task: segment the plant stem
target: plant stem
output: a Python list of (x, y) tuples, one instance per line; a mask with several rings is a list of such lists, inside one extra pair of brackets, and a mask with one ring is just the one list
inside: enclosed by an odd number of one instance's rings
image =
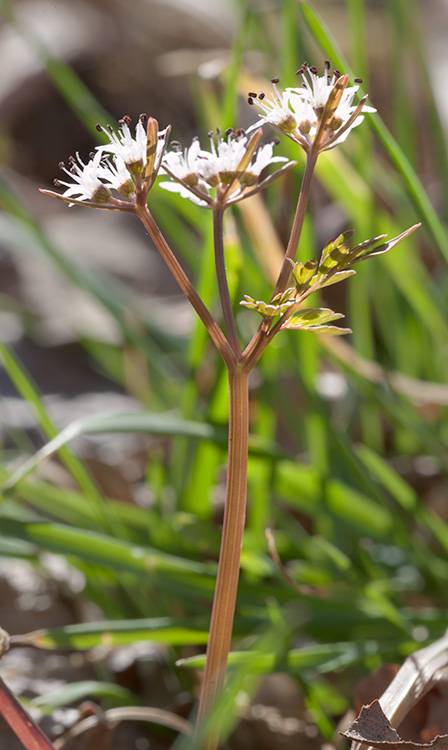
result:
[(135, 211), (145, 227), (169, 269), (180, 287), (205, 326), (212, 340), (228, 368), (234, 367), (237, 358), (220, 328), (182, 268), (163, 235), (147, 206), (138, 206)]
[(33, 720), (25, 710), (0, 677), (0, 712), (11, 728), (27, 750), (54, 750), (54, 746), (40, 728)]
[[(196, 738), (202, 740), (205, 723), (223, 687), (228, 655), (230, 647), (239, 574), (241, 553), (246, 512), (248, 443), (249, 418), (248, 413), (249, 371), (240, 367), (233, 367), (229, 372), (230, 405), (228, 469), (224, 519), (216, 585), (213, 605), (206, 660), (199, 705), (196, 732)], [(219, 723), (215, 722), (211, 731), (206, 738), (202, 746), (203, 750), (216, 750), (219, 739)]]
[[(292, 270), (290, 260), (294, 261), (299, 244), (307, 207), (311, 183), (319, 152), (311, 150), (307, 155), (307, 160), (296, 208), (292, 229), (282, 265), (271, 299), (285, 290)], [(271, 323), (269, 319), (264, 319), (242, 354), (242, 359), (249, 370), (253, 369), (271, 339), (268, 334)]]
[(224, 252), (223, 227), (223, 218), (224, 210), (222, 206), (217, 204), (213, 211), (214, 237), (215, 264), (216, 266), (217, 280), (225, 326), (228, 340), (233, 351), (237, 357), (241, 354), (241, 348), (237, 332), (228, 285), (225, 263)]
[(280, 273), (272, 296), (273, 296), (285, 290), (292, 269), (289, 261), (295, 259), (301, 235), (310, 191), (310, 187), (318, 155), (319, 154), (312, 151), (307, 154), (306, 165), (298, 200), (291, 233)]

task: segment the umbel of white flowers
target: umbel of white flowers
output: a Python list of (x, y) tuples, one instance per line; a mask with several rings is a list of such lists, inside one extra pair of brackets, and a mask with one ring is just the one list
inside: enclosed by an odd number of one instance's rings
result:
[(59, 166), (73, 181), (54, 180), (55, 186), (68, 188), (61, 194), (50, 191), (41, 191), (52, 196), (58, 197), (72, 205), (82, 205), (115, 210), (134, 210), (137, 203), (145, 201), (158, 173), (170, 130), (170, 126), (159, 132), (157, 120), (140, 115), (133, 136), (130, 128), (131, 120), (127, 115), (120, 120), (118, 133), (110, 125), (106, 128), (97, 124), (97, 130), (107, 135), (109, 143), (97, 146), (87, 163), (83, 162), (79, 154), (69, 159), (69, 169), (61, 162)]
[[(201, 149), (198, 138), (194, 139), (192, 145), (183, 151), (177, 142), (172, 143), (172, 149), (167, 153), (166, 148), (170, 126), (159, 132), (157, 120), (141, 115), (132, 136), (129, 116), (120, 121), (118, 131), (98, 125), (97, 129), (107, 135), (109, 143), (97, 147), (85, 164), (79, 154), (69, 159), (69, 168), (60, 162), (60, 167), (73, 181), (55, 180), (55, 186), (67, 188), (62, 194), (44, 190), (42, 192), (61, 199), (71, 205), (83, 205), (114, 210), (135, 210), (136, 206), (143, 204), (159, 172), (172, 179), (161, 183), (163, 188), (189, 198), (201, 206), (212, 208), (218, 204), (228, 206), (259, 191), (295, 164), (284, 157), (273, 155), (273, 142), (259, 147), (262, 131), (260, 127), (249, 139), (243, 131), (228, 130), (224, 139), (216, 130), (216, 146), (213, 132), (209, 133), (210, 151)], [(283, 165), (268, 176), (264, 176), (265, 170), (272, 164)]]
[(365, 105), (366, 96), (355, 106), (353, 101), (362, 79), (355, 79), (355, 85), (348, 87), (348, 75), (342, 76), (338, 70), (330, 71), (330, 61), (324, 61), (324, 75), (319, 77), (317, 68), (311, 67), (305, 61), (296, 74), (302, 77), (303, 87), (287, 88), (283, 92), (278, 88), (279, 78), (272, 78), (273, 90), (272, 98), (267, 98), (264, 92), (257, 93), (249, 92), (248, 104), (257, 106), (261, 111), (261, 123), (252, 126), (247, 132), (264, 123), (269, 123), (278, 129), (308, 152), (314, 149), (319, 152), (326, 150), (342, 143), (352, 129), (360, 124), (364, 118), (361, 112), (376, 112), (374, 108)]
[[(159, 173), (170, 178), (160, 183), (162, 188), (179, 194), (206, 208), (226, 207), (258, 192), (296, 163), (274, 154), (275, 142), (259, 146), (263, 130), (258, 126), (269, 123), (302, 147), (307, 153), (316, 155), (343, 142), (352, 128), (360, 124), (363, 118), (362, 112), (374, 112), (374, 108), (365, 106), (366, 96), (355, 106), (353, 100), (361, 80), (356, 78), (353, 86), (348, 87), (348, 77), (335, 70), (330, 74), (330, 64), (326, 60), (324, 75), (319, 77), (316, 69), (304, 63), (297, 73), (302, 77), (303, 87), (288, 88), (282, 93), (277, 86), (278, 79), (272, 79), (274, 90), (271, 100), (262, 93), (249, 93), (249, 103), (259, 107), (261, 120), (246, 131), (228, 129), (223, 137), (218, 129), (209, 133), (210, 147), (203, 150), (197, 137), (186, 150), (174, 141), (166, 151), (171, 126), (159, 131), (157, 120), (141, 115), (132, 134), (130, 117), (126, 116), (120, 121), (118, 131), (98, 124), (97, 129), (106, 135), (109, 142), (96, 147), (86, 164), (78, 153), (69, 159), (68, 169), (62, 162), (60, 167), (71, 180), (55, 180), (55, 186), (65, 188), (63, 194), (45, 190), (41, 191), (61, 199), (71, 205), (82, 205), (112, 210), (135, 211), (138, 206), (146, 205), (148, 195)], [(266, 177), (266, 169), (274, 163), (277, 168)]]
[[(172, 150), (165, 153), (162, 159), (161, 171), (173, 179), (169, 182), (161, 182), (160, 187), (173, 192), (178, 192), (183, 197), (188, 198), (199, 205), (212, 208), (219, 202), (230, 205), (259, 191), (296, 163), (288, 161), (286, 157), (274, 156), (273, 149), (278, 140), (257, 148), (261, 137), (260, 128), (250, 140), (244, 131), (228, 128), (223, 139), (219, 130), (209, 132), (210, 150), (203, 150), (198, 139), (193, 139), (191, 146), (183, 150), (177, 142), (171, 144)], [(268, 177), (262, 180), (262, 174), (269, 165), (283, 162), (283, 167), (275, 171)]]

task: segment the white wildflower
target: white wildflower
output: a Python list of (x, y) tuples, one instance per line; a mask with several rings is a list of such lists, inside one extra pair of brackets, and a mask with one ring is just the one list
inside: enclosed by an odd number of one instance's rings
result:
[[(98, 146), (97, 149), (101, 154), (108, 153), (121, 159), (131, 175), (141, 174), (146, 170), (147, 156), (147, 141), (148, 139), (146, 127), (147, 117), (142, 115), (138, 121), (135, 130), (135, 136), (132, 135), (130, 127), (131, 119), (127, 116), (123, 117), (119, 124), (119, 131), (116, 133), (111, 126), (107, 128), (97, 124), (97, 130), (104, 133), (108, 136), (110, 143), (104, 145)], [(157, 149), (157, 155), (156, 160), (160, 156), (164, 143), (163, 138), (165, 131), (158, 132)]]
[(183, 150), (178, 142), (171, 142), (171, 150), (165, 153), (162, 160), (162, 166), (160, 170), (160, 174), (166, 174), (165, 168), (178, 179), (192, 185), (197, 185), (199, 177), (197, 171), (199, 156), (201, 150), (198, 138), (194, 138), (190, 147)]
[(103, 158), (99, 166), (98, 174), (104, 185), (112, 190), (114, 189), (122, 195), (128, 197), (134, 193), (136, 188), (133, 180), (124, 161), (121, 157), (116, 156), (113, 160), (110, 158)]
[(216, 144), (213, 131), (209, 132), (210, 144), (210, 151), (201, 149), (198, 140), (194, 139), (192, 145), (183, 151), (176, 142), (174, 151), (167, 152), (163, 157), (161, 171), (168, 174), (176, 181), (159, 183), (162, 188), (176, 192), (198, 204), (212, 206), (215, 198), (225, 196), (226, 201), (238, 199), (247, 195), (245, 191), (248, 186), (258, 186), (261, 173), (270, 163), (287, 162), (286, 157), (273, 157), (273, 144), (268, 144), (260, 148), (251, 159), (251, 163), (242, 168), (241, 164), (247, 152), (249, 141), (245, 133), (241, 132), (236, 133), (230, 129), (226, 133), (226, 139), (222, 138), (218, 129), (216, 135)]
[(246, 152), (247, 137), (242, 134), (237, 134), (231, 129), (226, 131), (227, 141), (222, 138), (218, 128), (216, 132), (217, 138), (217, 145), (216, 147), (213, 130), (209, 132), (210, 144), (210, 151), (200, 151), (201, 160), (198, 167), (201, 177), (212, 186), (216, 186), (220, 183), (229, 184), (234, 180), (238, 167)]
[[(261, 124), (266, 123), (272, 124), (298, 143), (308, 152), (312, 146), (314, 138), (320, 126), (331, 93), (340, 77), (339, 71), (330, 72), (330, 64), (326, 61), (323, 77), (318, 75), (317, 69), (304, 63), (298, 72), (302, 76), (303, 86), (296, 88), (287, 88), (283, 93), (277, 88), (278, 79), (273, 79), (274, 92), (271, 99), (266, 99), (264, 94), (249, 94), (249, 104), (255, 104), (261, 111)], [(320, 150), (331, 148), (345, 140), (351, 130), (362, 122), (363, 115), (354, 116), (360, 105), (352, 104), (361, 79), (355, 79), (355, 85), (344, 88), (338, 105), (329, 122), (325, 123), (326, 136), (320, 145)], [(374, 108), (360, 104), (364, 112), (376, 112)], [(249, 132), (260, 124), (250, 127)]]
[(288, 162), (287, 157), (274, 156), (273, 151), (274, 143), (268, 143), (259, 148), (255, 155), (255, 158), (246, 170), (244, 177), (244, 181), (247, 185), (251, 185), (258, 181), (263, 170), (272, 163), (284, 163)]
[(61, 163), (61, 169), (75, 182), (69, 183), (65, 181), (58, 180), (54, 181), (57, 186), (64, 186), (68, 189), (63, 193), (63, 197), (68, 198), (74, 198), (80, 201), (91, 201), (95, 203), (106, 204), (111, 196), (111, 191), (101, 180), (102, 173), (101, 158), (101, 153), (97, 152), (93, 159), (84, 164), (78, 152), (75, 158), (71, 156), (70, 163), (70, 169), (68, 169)]
[(175, 193), (179, 193), (181, 197), (190, 199), (194, 203), (198, 205), (203, 207), (207, 207), (209, 203), (205, 200), (202, 200), (198, 195), (189, 188), (186, 187), (180, 183), (172, 181), (168, 181), (164, 182), (160, 182), (159, 186), (168, 191)]
[(273, 91), (272, 98), (268, 99), (263, 91), (260, 94), (250, 93), (248, 99), (250, 105), (256, 104), (263, 114), (260, 114), (261, 122), (255, 124), (249, 128), (247, 132), (254, 130), (262, 124), (268, 123), (278, 128), (286, 133), (293, 133), (297, 131), (299, 123), (307, 117), (308, 113), (308, 108), (306, 103), (302, 101), (296, 103), (296, 109), (292, 110), (288, 91), (281, 92), (276, 85), (280, 80), (277, 78), (272, 79)]

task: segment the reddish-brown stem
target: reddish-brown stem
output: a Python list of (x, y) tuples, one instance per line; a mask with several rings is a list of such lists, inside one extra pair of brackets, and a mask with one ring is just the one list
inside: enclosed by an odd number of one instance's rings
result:
[(40, 728), (37, 726), (0, 677), (0, 712), (3, 716), (23, 745), (28, 750), (54, 750), (54, 746)]
[[(223, 689), (227, 663), (231, 642), (246, 511), (248, 443), (249, 419), (248, 413), (249, 375), (270, 339), (268, 327), (262, 324), (242, 355), (228, 287), (225, 265), (223, 235), (223, 206), (214, 204), (214, 227), (215, 259), (219, 292), (228, 341), (202, 301), (169, 247), (147, 207), (139, 206), (136, 211), (181, 288), (202, 320), (225, 363), (229, 374), (230, 404), (228, 470), (224, 519), (217, 577), (196, 729), (195, 741), (202, 750), (217, 750), (219, 739), (219, 722), (215, 721), (211, 729), (206, 723)], [(295, 258), (302, 230), (317, 154), (309, 153), (290, 237), (281, 271), (273, 295), (285, 290), (291, 270), (290, 260)]]
[(237, 358), (220, 328), (208, 309), (205, 305), (166, 241), (152, 215), (146, 206), (137, 206), (136, 212), (178, 284), (204, 324), (212, 340), (228, 368), (234, 367)]
[[(272, 296), (273, 297), (286, 289), (291, 270), (291, 265), (290, 261), (294, 261), (299, 244), (309, 196), (311, 183), (318, 155), (312, 150), (307, 155), (307, 161), (298, 200), (292, 228), (282, 266)], [(270, 320), (264, 320), (260, 325), (242, 355), (241, 359), (249, 370), (253, 369), (271, 339), (269, 334)]]
[(224, 250), (223, 217), (224, 208), (221, 204), (216, 204), (213, 211), (214, 240), (215, 263), (217, 276), (217, 281), (226, 332), (231, 347), (236, 357), (239, 357), (241, 350), (229, 291), (225, 263)]
[[(169, 247), (147, 206), (136, 206), (136, 212), (182, 290), (205, 325), (228, 370), (230, 398), (228, 472), (223, 531), (205, 667), (196, 728), (196, 741), (202, 743), (206, 721), (223, 687), (232, 633), (246, 511), (248, 443), (249, 419), (248, 415), (249, 369), (239, 360), (241, 352), (227, 284), (223, 248), (223, 209), (219, 206), (214, 213), (215, 249), (219, 291), (229, 342), (204, 304)], [(201, 745), (205, 750), (216, 750), (219, 738), (219, 727), (216, 723)]]
[[(248, 385), (249, 373), (239, 367), (234, 367), (229, 372), (230, 406), (228, 470), (224, 520), (217, 578), (207, 650), (207, 654), (200, 699), (196, 732), (197, 742), (203, 741), (204, 724), (223, 688), (228, 655), (230, 648), (238, 583), (246, 509), (248, 442), (249, 419), (248, 414)], [(201, 746), (203, 750), (216, 750), (219, 738), (219, 726), (217, 721)]]
[[(204, 750), (216, 750), (219, 739), (219, 722), (215, 722), (211, 731), (205, 722), (223, 688), (228, 655), (230, 648), (238, 581), (243, 534), (246, 510), (248, 438), (248, 377), (270, 339), (267, 326), (262, 324), (239, 359), (239, 365), (229, 367), (230, 409), (228, 472), (224, 523), (207, 653), (196, 727), (196, 740)], [(317, 154), (309, 153), (291, 233), (282, 267), (275, 288), (274, 295), (284, 290), (291, 272), (290, 260), (295, 258), (302, 230)], [(222, 211), (215, 210), (214, 219), (216, 264), (222, 305), (227, 334), (234, 354), (240, 350), (226, 279), (222, 239)], [(204, 729), (208, 735), (203, 741)]]
[(269, 336), (269, 332), (263, 321), (244, 351), (242, 355), (242, 359), (251, 370), (255, 367), (270, 340)]
[(307, 154), (306, 165), (296, 209), (292, 228), (281, 270), (274, 289), (273, 296), (285, 290), (289, 278), (291, 273), (291, 263), (295, 258), (299, 244), (309, 196), (311, 183), (318, 155), (313, 150)]

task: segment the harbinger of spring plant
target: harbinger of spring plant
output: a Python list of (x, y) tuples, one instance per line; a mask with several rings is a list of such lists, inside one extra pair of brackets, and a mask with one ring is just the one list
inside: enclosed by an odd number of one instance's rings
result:
[[(167, 149), (170, 126), (160, 131), (156, 119), (140, 116), (133, 136), (129, 116), (122, 119), (118, 131), (98, 126), (110, 142), (98, 147), (86, 164), (78, 154), (64, 171), (73, 181), (56, 181), (56, 186), (66, 188), (63, 193), (43, 191), (72, 205), (79, 205), (134, 213), (140, 219), (183, 292), (203, 322), (228, 371), (229, 391), (229, 447), (225, 509), (217, 577), (196, 728), (195, 747), (216, 750), (219, 740), (219, 717), (209, 718), (223, 689), (233, 624), (245, 520), (249, 422), (249, 376), (265, 349), (281, 330), (288, 329), (335, 335), (349, 333), (350, 329), (331, 325), (343, 315), (327, 308), (304, 307), (303, 303), (316, 291), (342, 280), (355, 273), (354, 265), (367, 258), (386, 252), (413, 232), (418, 224), (388, 242), (383, 235), (352, 245), (353, 230), (347, 231), (327, 243), (319, 260), (310, 260), (304, 264), (295, 261), (315, 166), (320, 153), (341, 144), (353, 129), (361, 124), (364, 112), (376, 112), (365, 105), (367, 96), (354, 103), (360, 79), (348, 86), (348, 76), (330, 70), (330, 64), (325, 62), (324, 75), (319, 77), (317, 70), (304, 62), (299, 71), (303, 86), (279, 91), (277, 79), (273, 79), (274, 93), (271, 99), (262, 94), (249, 93), (249, 103), (260, 110), (262, 118), (245, 132), (229, 129), (223, 138), (219, 131), (209, 133), (210, 149), (203, 149), (198, 138), (185, 150), (176, 141)], [(230, 206), (257, 193), (296, 164), (275, 153), (272, 142), (259, 146), (264, 124), (272, 125), (306, 152), (306, 164), (292, 227), (281, 270), (271, 296), (266, 302), (246, 295), (241, 304), (259, 314), (262, 320), (252, 338), (245, 346), (241, 344), (227, 282), (223, 236), (224, 213)], [(159, 187), (178, 193), (212, 212), (217, 283), (224, 327), (206, 306), (155, 222), (150, 209), (150, 193), (159, 174), (165, 176)], [(276, 168), (269, 176), (264, 173), (272, 164)]]

